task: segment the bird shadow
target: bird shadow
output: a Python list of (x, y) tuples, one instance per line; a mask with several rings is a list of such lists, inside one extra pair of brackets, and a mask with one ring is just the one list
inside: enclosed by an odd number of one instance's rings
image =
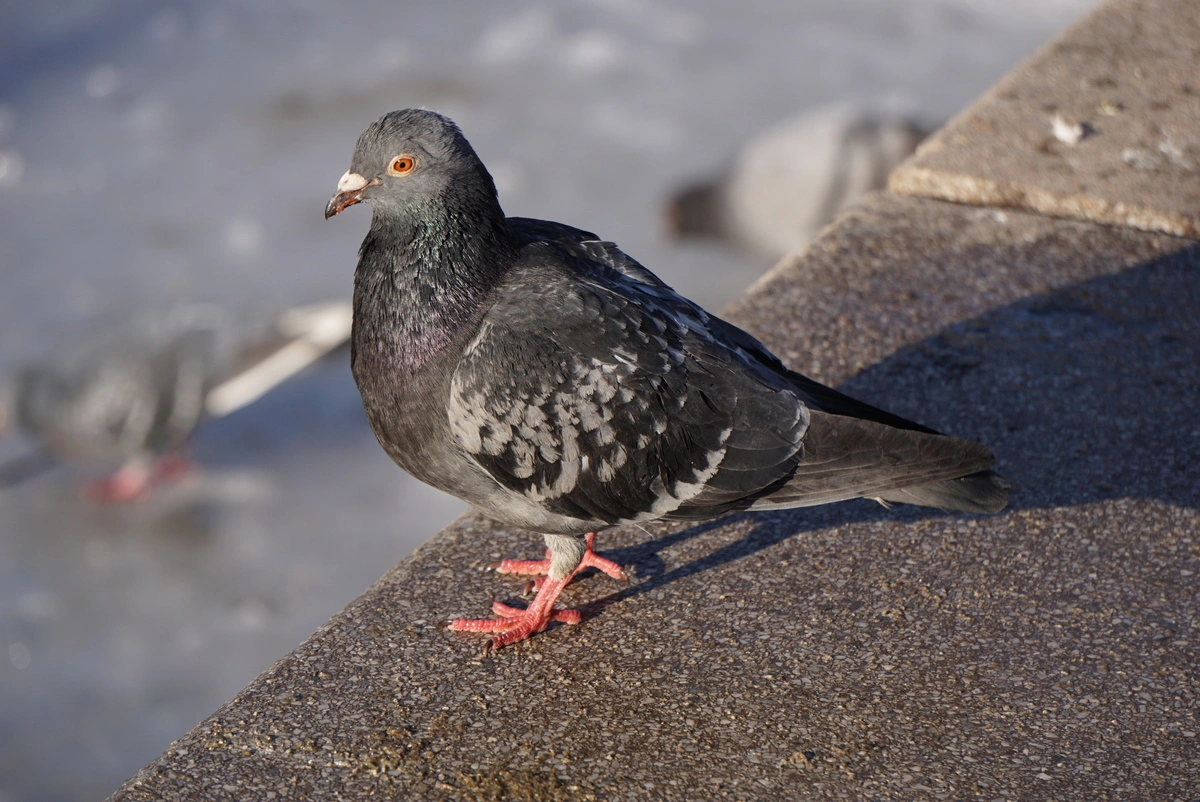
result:
[[(902, 349), (844, 382), (839, 390), (948, 433), (986, 443), (997, 456), (997, 470), (1014, 484), (1009, 509), (1052, 509), (1126, 498), (1157, 501), (1176, 506), (1200, 507), (1200, 295), (1200, 246), (1189, 246), (1126, 269), (1029, 296), (950, 327)], [(887, 519), (911, 521), (954, 513), (911, 507), (888, 509), (863, 500), (824, 507), (769, 513), (745, 513), (690, 527), (607, 554), (646, 579), (585, 606), (588, 614), (695, 574), (742, 559), (803, 532), (830, 526)], [(660, 553), (668, 548), (749, 516), (759, 520), (747, 536), (669, 571)]]
[[(753, 513), (736, 513), (688, 527), (640, 544), (604, 551), (605, 556), (624, 566), (631, 566), (638, 581), (608, 595), (585, 604), (580, 607), (588, 617), (595, 616), (608, 607), (720, 566), (736, 562), (806, 532), (827, 527), (888, 519), (895, 520), (917, 520), (928, 515), (920, 511), (905, 510), (898, 513), (871, 501), (857, 500), (843, 503), (837, 512), (798, 510)], [(748, 519), (753, 521), (748, 534), (703, 556), (669, 570), (661, 554), (668, 548)]]

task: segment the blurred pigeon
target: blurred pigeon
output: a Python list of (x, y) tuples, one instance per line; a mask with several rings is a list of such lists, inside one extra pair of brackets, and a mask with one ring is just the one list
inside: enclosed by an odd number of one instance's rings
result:
[(676, 238), (708, 238), (733, 242), (772, 262), (806, 244), (820, 228), (832, 221), (841, 210), (865, 192), (883, 188), (891, 171), (914, 151), (931, 130), (908, 115), (870, 111), (852, 104), (837, 104), (810, 111), (777, 124), (742, 146), (727, 172), (683, 188), (668, 201), (665, 218), (668, 232)]
[[(349, 303), (331, 302), (287, 310), (269, 324), (247, 325), (213, 305), (197, 305), (173, 309), (166, 313), (141, 317), (61, 358), (20, 369), (0, 391), (0, 429), (6, 421), (35, 438), (50, 455), (64, 461), (120, 465), (109, 477), (88, 483), (87, 494), (99, 501), (126, 501), (146, 493), (154, 484), (177, 477), (188, 468), (182, 452), (186, 439), (203, 419), (223, 415), (241, 408), (349, 339), (351, 312)], [(5, 469), (7, 485), (37, 470), (37, 458), (26, 458)]]
[(622, 579), (621, 567), (593, 552), (594, 531), (627, 522), (706, 519), (734, 510), (772, 510), (864, 497), (975, 512), (996, 512), (1006, 505), (1008, 486), (991, 470), (993, 455), (982, 445), (946, 436), (843, 395), (789, 370), (753, 337), (683, 298), (613, 244), (569, 225), (503, 215), (490, 175), (456, 125), (435, 112), (411, 109), (387, 114), (364, 130), (325, 213), (328, 218), (361, 201), (374, 208), (355, 274), (352, 367), (373, 432), (392, 459), (417, 478), (458, 496), (496, 520), (545, 534), (548, 560), (498, 562), (500, 572), (546, 574), (526, 610), (495, 603), (498, 619), (454, 619), (452, 629), (494, 632), (489, 649), (523, 640), (555, 621), (578, 623), (580, 612), (554, 608), (555, 600), (572, 577), (589, 565)]

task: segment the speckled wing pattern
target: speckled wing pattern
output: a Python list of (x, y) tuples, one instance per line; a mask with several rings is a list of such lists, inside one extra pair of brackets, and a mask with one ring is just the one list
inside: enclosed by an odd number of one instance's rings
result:
[(29, 396), (23, 425), (43, 440), (55, 452), (71, 458), (92, 459), (126, 458), (176, 445), (191, 432), (203, 414), (203, 398), (220, 360), (217, 353), (220, 333), (211, 328), (180, 326), (180, 332), (169, 331), (161, 321), (138, 321), (129, 329), (93, 344), (60, 363), (30, 369), (24, 378)]
[[(681, 298), (609, 243), (583, 242), (566, 252), (555, 243), (533, 243), (451, 379), (449, 419), (461, 446), (495, 481), (553, 512), (582, 519), (612, 522), (658, 518), (708, 517), (724, 508), (733, 508), (787, 478), (797, 460), (808, 421), (808, 411), (784, 378), (748, 360), (736, 347), (712, 337), (706, 313)], [(623, 271), (612, 264), (617, 255), (628, 261)]]
[(106, 364), (82, 376), (48, 376), (40, 383), (41, 397), (37, 413), (44, 417), (39, 421), (38, 432), (57, 452), (80, 458), (123, 457), (135, 454), (143, 447), (154, 424), (156, 413), (155, 381), (148, 366), (129, 362)]

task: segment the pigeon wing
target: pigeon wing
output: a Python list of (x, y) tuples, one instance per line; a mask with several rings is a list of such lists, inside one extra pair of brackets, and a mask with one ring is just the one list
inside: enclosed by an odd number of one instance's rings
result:
[(585, 520), (617, 521), (711, 516), (786, 480), (799, 456), (808, 412), (784, 378), (749, 362), (689, 314), (690, 306), (674, 309), (660, 284), (647, 284), (582, 261), (573, 265), (560, 247), (549, 244), (530, 247), (523, 267), (512, 272), (451, 379), (449, 422), (463, 450), (499, 484), (552, 512)]

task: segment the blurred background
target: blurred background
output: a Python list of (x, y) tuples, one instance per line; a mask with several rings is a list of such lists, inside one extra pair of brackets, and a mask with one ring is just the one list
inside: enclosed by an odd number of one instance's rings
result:
[[(370, 220), (365, 206), (325, 223), (321, 215), (362, 128), (389, 109), (426, 105), (456, 119), (495, 176), (507, 213), (562, 220), (610, 238), (684, 293), (719, 309), (770, 265), (762, 254), (708, 241), (673, 242), (664, 232), (665, 202), (682, 186), (729, 169), (743, 143), (796, 113), (844, 102), (901, 113), (935, 126), (1092, 6), (1095, 0), (622, 0), (424, 3), (293, 0), (60, 0), (0, 3), (0, 376), (46, 359), (137, 315), (195, 301), (213, 302), (250, 321), (301, 303), (349, 297), (357, 246)], [(200, 428), (190, 451), (202, 469), (138, 502), (99, 506), (80, 497), (81, 471), (61, 467), (0, 492), (0, 802), (100, 799), (266, 668), (464, 508), (459, 502), (416, 484), (385, 458), (366, 425), (342, 350), (250, 405)], [(0, 442), (0, 460), (20, 458), (32, 441), (12, 432)]]

